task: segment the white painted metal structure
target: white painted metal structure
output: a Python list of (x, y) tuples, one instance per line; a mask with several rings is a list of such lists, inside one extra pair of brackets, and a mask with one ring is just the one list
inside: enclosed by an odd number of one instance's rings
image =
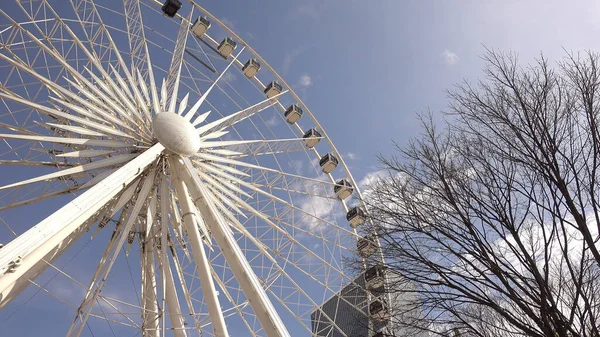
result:
[[(342, 197), (333, 192), (336, 180), (347, 179), (357, 197), (361, 195), (340, 154), (308, 108), (277, 73), (236, 34), (193, 1), (188, 1), (172, 20), (160, 14), (161, 3), (154, 0), (68, 0), (19, 0), (0, 3), (0, 212), (0, 332), (36, 336), (36, 316), (28, 316), (28, 310), (50, 300), (72, 313), (63, 324), (56, 318), (51, 328), (71, 336), (89, 335), (194, 336), (309, 336), (311, 331), (310, 313), (354, 278), (345, 272), (344, 257), (356, 253), (356, 239), (363, 235), (345, 221), (349, 192)], [(317, 163), (322, 154), (330, 152), (340, 161), (324, 174)], [(266, 94), (261, 75), (264, 71), (277, 80), (283, 90)], [(197, 15), (206, 16), (212, 24), (207, 31), (194, 34), (192, 24)], [(231, 55), (218, 49), (219, 42), (211, 37), (228, 37), (238, 45)], [(249, 58), (256, 58), (262, 66), (260, 72), (245, 77), (242, 67)], [(292, 103), (304, 110), (289, 124), (283, 112)], [(320, 137), (303, 139), (304, 132), (315, 127)]]

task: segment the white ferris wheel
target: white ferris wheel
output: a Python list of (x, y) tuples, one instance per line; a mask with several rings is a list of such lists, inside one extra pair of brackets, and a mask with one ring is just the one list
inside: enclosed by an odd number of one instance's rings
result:
[[(69, 336), (311, 336), (311, 316), (322, 303), (354, 280), (343, 265), (346, 257), (356, 254), (364, 217), (356, 184), (338, 152), (308, 108), (286, 83), (242, 38), (195, 2), (144, 0), (17, 0), (1, 2), (0, 10), (0, 248), (0, 335), (27, 336), (61, 334)], [(373, 254), (372, 246), (363, 243), (364, 255)]]

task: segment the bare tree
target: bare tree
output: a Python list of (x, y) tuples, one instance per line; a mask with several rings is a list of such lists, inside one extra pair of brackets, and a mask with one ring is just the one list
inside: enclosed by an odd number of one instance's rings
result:
[[(416, 285), (410, 292), (416, 292), (421, 310), (419, 317), (407, 320), (402, 313), (411, 305), (395, 308), (395, 323), (441, 335), (480, 336), (600, 337), (600, 266), (599, 219), (600, 131), (598, 127), (600, 108), (600, 75), (598, 54), (588, 53), (582, 56), (569, 54), (553, 68), (543, 56), (530, 66), (520, 67), (514, 54), (487, 51), (485, 79), (476, 84), (462, 83), (450, 92), (450, 111), (442, 131), (436, 128), (431, 118), (423, 118), (424, 134), (405, 147), (397, 146), (398, 156), (379, 157), (389, 175), (371, 184), (365, 197), (373, 227), (369, 229), (377, 234), (388, 267)], [(391, 284), (386, 291), (397, 294), (408, 291), (404, 286)]]

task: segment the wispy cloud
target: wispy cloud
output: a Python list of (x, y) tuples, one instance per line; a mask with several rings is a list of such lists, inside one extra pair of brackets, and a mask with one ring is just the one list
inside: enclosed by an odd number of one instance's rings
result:
[(327, 5), (327, 1), (310, 1), (303, 4), (297, 7), (291, 9), (286, 18), (288, 20), (296, 20), (306, 18), (314, 20), (318, 19), (323, 11)]
[(283, 60), (282, 69), (281, 73), (285, 76), (289, 71), (290, 70), (292, 65), (296, 58), (302, 54), (305, 50), (307, 48), (303, 47), (298, 47), (300, 48), (292, 49), (292, 50), (285, 53)]
[(450, 50), (447, 49), (442, 52), (442, 56), (445, 62), (450, 65), (453, 65), (459, 62), (459, 56), (454, 52)]
[(351, 160), (355, 160), (359, 159), (358, 154), (352, 152), (348, 152), (346, 155), (347, 158)]
[(306, 88), (307, 87), (308, 87), (313, 83), (312, 80), (311, 76), (307, 74), (302, 74), (299, 80), (299, 85)]
[[(307, 213), (305, 213), (300, 215), (301, 221), (300, 223), (307, 229), (312, 230), (322, 230), (327, 224), (327, 222), (333, 221), (339, 210), (336, 210), (335, 204), (332, 199), (324, 197), (330, 194), (326, 187), (329, 185), (315, 181), (310, 181), (304, 186), (309, 195), (302, 198), (298, 204), (300, 209)], [(316, 179), (325, 182), (327, 179), (326, 175), (322, 174)]]
[(273, 127), (279, 124), (279, 123), (278, 119), (276, 115), (273, 115), (272, 117), (265, 121), (265, 124), (270, 127)]
[(226, 82), (230, 83), (236, 80), (237, 78), (230, 70), (223, 75), (222, 80), (226, 81)]
[(234, 31), (236, 31), (236, 27), (234, 22), (227, 18), (223, 18), (219, 20), (229, 28)]
[(359, 186), (363, 191), (363, 193), (365, 189), (369, 189), (371, 185), (388, 177), (389, 177), (389, 172), (385, 170), (376, 170), (378, 171), (373, 171), (366, 174), (359, 182)]

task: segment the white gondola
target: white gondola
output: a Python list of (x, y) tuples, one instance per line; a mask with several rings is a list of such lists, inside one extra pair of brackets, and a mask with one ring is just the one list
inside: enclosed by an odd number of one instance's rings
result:
[(228, 37), (225, 37), (219, 45), (217, 49), (220, 55), (226, 58), (229, 57), (237, 45), (235, 41)]
[(323, 173), (327, 174), (331, 172), (336, 168), (338, 164), (338, 160), (332, 153), (328, 153), (321, 157), (319, 164), (323, 172)]
[(375, 299), (370, 302), (369, 307), (369, 313), (372, 320), (380, 322), (388, 320), (390, 317), (390, 315), (386, 305), (384, 301), (378, 298)]
[(315, 129), (313, 128), (309, 130), (303, 135), (304, 142), (306, 147), (311, 148), (312, 148), (318, 144), (321, 139), (321, 134)]
[(251, 58), (246, 62), (242, 68), (242, 71), (247, 78), (253, 78), (260, 69), (261, 67), (260, 63), (254, 58)]
[(273, 81), (269, 83), (264, 90), (265, 95), (269, 98), (270, 98), (277, 95), (283, 91), (283, 89), (281, 85), (276, 81)]
[(182, 6), (182, 5), (181, 1), (177, 0), (166, 0), (161, 8), (164, 14), (170, 17), (174, 17), (178, 11)]
[(385, 283), (385, 268), (381, 265), (374, 265), (366, 270), (364, 274), (365, 284), (367, 289), (370, 290), (382, 287)]
[(203, 36), (209, 28), (210, 28), (211, 24), (206, 17), (200, 16), (195, 21), (191, 28), (192, 33), (197, 37), (199, 38)]
[(338, 199), (343, 200), (351, 196), (354, 190), (352, 185), (348, 180), (344, 179), (338, 181), (334, 187), (334, 192), (338, 198)]
[(351, 208), (346, 214), (346, 218), (349, 223), (350, 227), (355, 228), (356, 228), (362, 225), (366, 222), (366, 215), (364, 211), (361, 207), (356, 206), (356, 207)]
[(286, 120), (289, 124), (293, 124), (302, 116), (303, 112), (303, 111), (298, 105), (294, 104), (291, 104), (286, 110), (284, 114)]
[(367, 236), (360, 238), (357, 242), (357, 247), (358, 253), (361, 257), (366, 258), (370, 257), (371, 255), (377, 251), (377, 245), (375, 241), (371, 235), (367, 235)]

